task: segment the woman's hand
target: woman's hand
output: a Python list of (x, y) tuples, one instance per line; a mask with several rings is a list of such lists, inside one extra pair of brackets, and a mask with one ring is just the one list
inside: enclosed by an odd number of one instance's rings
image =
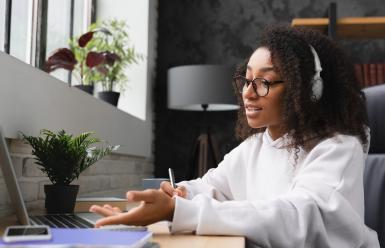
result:
[(185, 198), (187, 197), (187, 191), (185, 187), (183, 186), (179, 186), (175, 189), (171, 186), (170, 182), (166, 181), (163, 181), (160, 186), (160, 190), (161, 190), (165, 193), (171, 197), (172, 197), (175, 195)]
[(96, 222), (95, 227), (99, 227), (105, 225), (119, 224), (134, 225), (142, 225), (142, 226), (165, 220), (172, 221), (175, 205), (175, 200), (160, 189), (158, 190), (130, 191), (126, 194), (128, 202), (141, 202), (139, 206), (131, 209), (127, 212), (122, 212), (117, 208), (112, 208), (111, 206), (107, 205), (102, 206), (94, 205), (90, 207), (90, 211), (104, 216), (104, 218), (100, 219)]

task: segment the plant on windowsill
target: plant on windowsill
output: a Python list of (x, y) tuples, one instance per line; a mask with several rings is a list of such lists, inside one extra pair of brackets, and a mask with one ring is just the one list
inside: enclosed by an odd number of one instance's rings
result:
[(94, 77), (96, 82), (101, 84), (103, 90), (97, 94), (99, 98), (112, 104), (117, 106), (120, 94), (119, 91), (121, 92), (125, 90), (126, 84), (128, 81), (125, 70), (129, 65), (138, 63), (144, 57), (136, 52), (134, 47), (130, 45), (130, 41), (128, 31), (128, 26), (125, 21), (120, 21), (113, 19), (103, 22), (99, 22), (92, 24), (90, 29), (91, 31), (100, 30), (109, 30), (109, 33), (103, 32), (97, 32), (94, 36), (95, 42), (92, 43), (93, 49), (103, 53), (104, 57), (104, 61), (96, 66), (98, 75)]
[(53, 185), (44, 185), (44, 190), (46, 195), (45, 202), (45, 206), (48, 213), (73, 213), (77, 194), (79, 189), (79, 185), (71, 185), (71, 182), (79, 177), (82, 172), (103, 157), (119, 148), (119, 146), (112, 146), (104, 144), (97, 146), (95, 145), (101, 142), (98, 138), (93, 137), (93, 132), (88, 132), (75, 136), (69, 134), (62, 130), (55, 133), (46, 129), (40, 130), (40, 137), (28, 136), (21, 132), (24, 142), (32, 146), (32, 155), (35, 155), (36, 164), (40, 166), (40, 170), (47, 175)]
[[(49, 73), (54, 71), (59, 68), (67, 70), (71, 72), (75, 71), (74, 76), (80, 84), (75, 86), (76, 87), (90, 94), (93, 94), (94, 88), (94, 82), (98, 77), (98, 66), (107, 62), (106, 57), (106, 52), (99, 52), (95, 50), (96, 46), (95, 41), (96, 43), (101, 42), (93, 38), (95, 33), (101, 32), (107, 35), (111, 35), (109, 31), (105, 29), (95, 29), (84, 34), (77, 38), (75, 37), (70, 40), (69, 44), (70, 48), (60, 48), (54, 51), (50, 57), (47, 60), (45, 64), (45, 70)], [(113, 63), (118, 57), (117, 55), (110, 52), (108, 55), (108, 63)]]

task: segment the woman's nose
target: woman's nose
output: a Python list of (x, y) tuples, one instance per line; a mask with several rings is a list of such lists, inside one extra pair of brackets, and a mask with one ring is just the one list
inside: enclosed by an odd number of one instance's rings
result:
[(244, 88), (242, 94), (244, 98), (254, 98), (258, 97), (254, 90), (252, 83), (249, 84), (249, 85)]

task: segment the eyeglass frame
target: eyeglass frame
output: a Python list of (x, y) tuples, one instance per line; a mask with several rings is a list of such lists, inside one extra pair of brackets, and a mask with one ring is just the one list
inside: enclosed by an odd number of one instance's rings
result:
[[(247, 89), (251, 83), (252, 85), (252, 87), (255, 94), (260, 97), (264, 97), (268, 95), (269, 91), (271, 85), (279, 84), (280, 83), (284, 83), (284, 80), (268, 80), (264, 78), (258, 77), (257, 77), (252, 80), (247, 79), (246, 77), (241, 75), (238, 75), (233, 77), (234, 82), (235, 86), (237, 89), (238, 93), (242, 94), (245, 91), (243, 90)], [(255, 82), (255, 80), (261, 80), (261, 82), (267, 89), (267, 91), (265, 95), (260, 95), (257, 90), (258, 88), (258, 87)], [(236, 80), (240, 78), (241, 78), (245, 80), (245, 82), (244, 86), (240, 89), (238, 87), (236, 81)], [(246, 89), (245, 86), (245, 84), (246, 85)]]

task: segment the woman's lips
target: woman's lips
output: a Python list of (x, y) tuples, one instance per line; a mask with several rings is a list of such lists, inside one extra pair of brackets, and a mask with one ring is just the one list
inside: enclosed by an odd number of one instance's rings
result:
[(262, 110), (262, 108), (260, 107), (250, 105), (246, 105), (245, 108), (246, 115), (249, 117), (252, 117), (259, 114)]

